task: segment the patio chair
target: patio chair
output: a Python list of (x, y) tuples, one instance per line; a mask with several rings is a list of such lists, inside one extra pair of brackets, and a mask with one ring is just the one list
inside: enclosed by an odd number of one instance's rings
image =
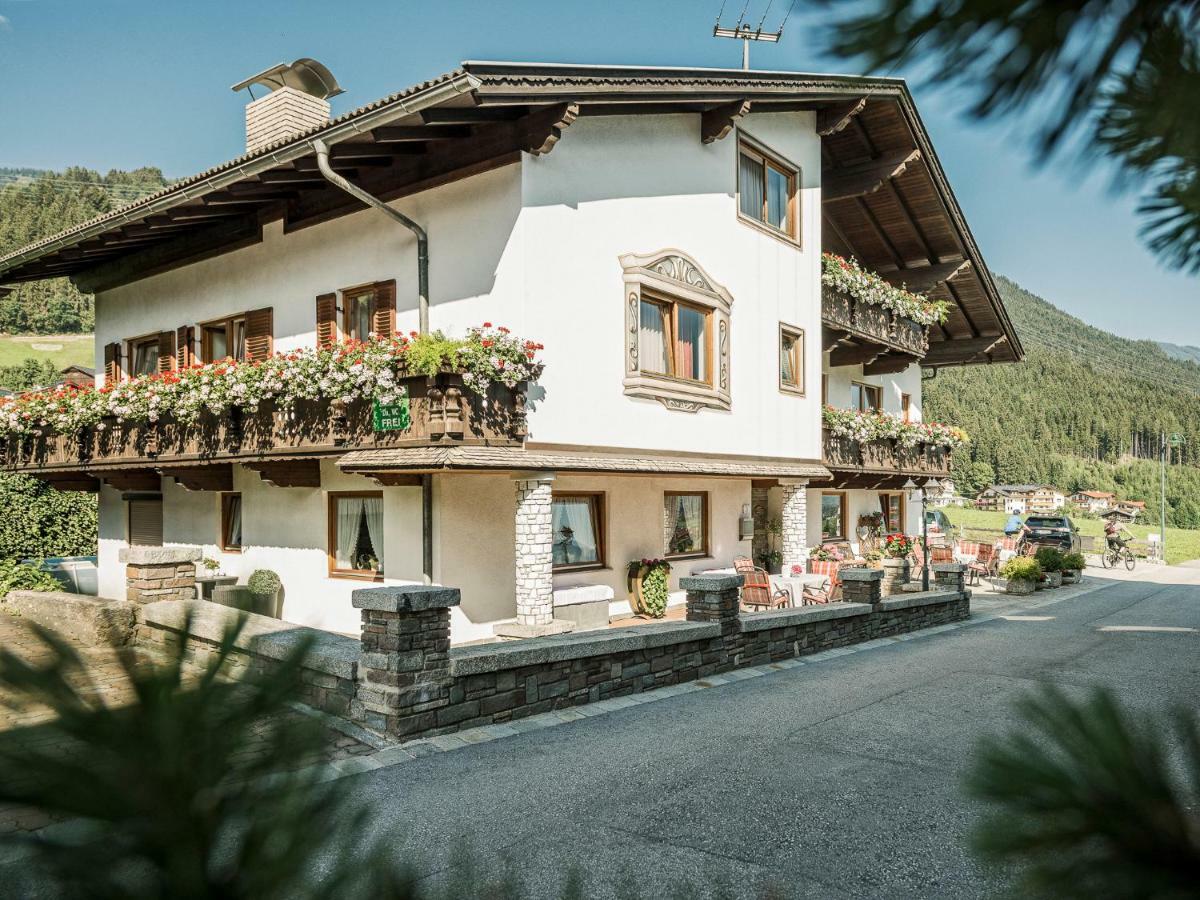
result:
[(749, 609), (772, 609), (789, 607), (793, 604), (791, 594), (787, 589), (776, 588), (771, 584), (769, 574), (763, 569), (751, 566), (749, 570), (740, 572), (743, 577), (741, 593), (741, 605)]
[(830, 560), (825, 561), (809, 558), (807, 565), (808, 574), (825, 575), (828, 579), (828, 586), (824, 591), (816, 588), (806, 588), (803, 592), (803, 603), (829, 603), (840, 599), (842, 586), (838, 573), (842, 563)]
[(980, 544), (977, 552), (975, 561), (969, 564), (967, 572), (969, 584), (978, 584), (982, 577), (992, 575), (997, 562), (998, 555), (994, 546), (990, 544)]

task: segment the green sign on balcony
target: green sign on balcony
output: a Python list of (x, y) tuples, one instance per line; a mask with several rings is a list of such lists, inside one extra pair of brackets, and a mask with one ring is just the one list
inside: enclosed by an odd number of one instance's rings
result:
[(375, 432), (398, 431), (407, 430), (411, 424), (409, 401), (407, 387), (401, 389), (401, 396), (396, 402), (389, 404), (382, 404), (376, 401), (373, 406), (373, 427)]

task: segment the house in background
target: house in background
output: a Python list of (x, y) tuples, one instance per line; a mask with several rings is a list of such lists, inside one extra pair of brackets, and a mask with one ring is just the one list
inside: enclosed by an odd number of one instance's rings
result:
[(981, 492), (976, 499), (975, 504), (977, 508), (1014, 514), (1049, 514), (1063, 509), (1066, 503), (1066, 495), (1054, 486), (1025, 484), (1023, 485), (993, 485)]
[(1083, 512), (1098, 514), (1112, 508), (1115, 502), (1115, 494), (1108, 492), (1081, 490), (1072, 494), (1070, 498), (1072, 504)]
[(60, 370), (59, 385), (68, 385), (81, 388), (93, 387), (96, 383), (96, 376), (95, 369), (79, 365), (71, 365)]
[[(433, 581), (462, 589), (452, 628), (454, 641), (562, 630), (576, 602), (623, 608), (629, 560), (666, 556), (672, 580), (777, 546), (785, 566), (805, 563), (808, 547), (852, 535), (859, 518), (879, 514), (888, 530), (919, 531), (919, 504), (909, 504), (904, 486), (948, 475), (949, 453), (934, 445), (864, 444), (825, 428), (822, 406), (922, 420), (921, 368), (1021, 360), (1020, 344), (903, 80), (751, 71), (465, 62), (461, 68), (330, 120), (325, 98), (277, 86), (247, 109), (248, 153), (104, 216), (0, 258), (0, 280), (15, 283), (65, 276), (95, 295), (99, 385), (231, 358), (244, 361), (426, 326), (457, 335), (488, 320), (546, 345), (539, 383), (474, 400), (457, 370), (408, 381), (411, 422), (398, 431), (372, 428), (371, 411), (321, 398), (294, 415), (264, 408), (183, 428), (166, 421), (8, 443), (8, 464), (64, 489), (99, 492), (100, 593), (125, 596), (121, 551), (132, 544), (197, 546), (234, 575), (270, 568), (283, 578), (283, 619), (344, 632), (360, 627), (349, 594), (362, 585)], [(822, 286), (822, 250), (853, 258), (887, 280), (948, 302), (949, 317), (933, 326)], [(421, 226), (428, 239), (428, 304), (413, 235), (361, 197), (374, 197)]]

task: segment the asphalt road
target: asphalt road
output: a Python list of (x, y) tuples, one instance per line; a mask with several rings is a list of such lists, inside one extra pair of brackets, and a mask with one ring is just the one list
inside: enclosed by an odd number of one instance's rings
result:
[(959, 786), (978, 736), (1012, 724), (1011, 702), (1042, 680), (1078, 688), (1107, 684), (1134, 708), (1161, 709), (1200, 697), (1200, 631), (1105, 631), (1105, 626), (1200, 627), (1200, 573), (1149, 569), (1136, 574), (1159, 581), (1125, 581), (1030, 612), (1028, 618), (999, 619), (417, 760), (347, 779), (344, 788), (376, 804), (376, 827), (394, 833), (396, 852), (436, 882), (449, 877), (456, 846), (469, 841), (477, 867), (492, 874), (506, 864), (519, 874), (530, 896), (557, 896), (572, 867), (584, 877), (588, 896), (629, 896), (628, 884), (636, 880), (640, 896), (760, 896), (773, 887), (786, 897), (979, 897), (999, 887), (999, 876), (983, 869), (967, 850), (967, 835), (979, 812)]

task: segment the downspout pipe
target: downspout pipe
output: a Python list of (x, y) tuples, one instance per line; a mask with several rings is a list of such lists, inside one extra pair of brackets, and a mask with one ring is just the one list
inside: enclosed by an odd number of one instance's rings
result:
[[(418, 223), (388, 205), (377, 197), (360, 188), (333, 170), (330, 164), (329, 147), (323, 140), (317, 139), (310, 143), (316, 155), (319, 170), (323, 177), (336, 187), (367, 205), (380, 211), (412, 232), (417, 240), (418, 271), (419, 329), (421, 335), (429, 332), (428, 284), (429, 262), (427, 233)], [(432, 476), (424, 473), (421, 477), (422, 503), (422, 567), (424, 584), (433, 584), (433, 525)]]
[(412, 232), (417, 240), (418, 274), (419, 332), (425, 335), (429, 331), (428, 285), (429, 263), (427, 233), (418, 223), (388, 205), (383, 201), (354, 184), (333, 170), (330, 164), (329, 147), (322, 139), (315, 139), (310, 143), (316, 154), (319, 171), (327, 181), (367, 205), (380, 211)]

